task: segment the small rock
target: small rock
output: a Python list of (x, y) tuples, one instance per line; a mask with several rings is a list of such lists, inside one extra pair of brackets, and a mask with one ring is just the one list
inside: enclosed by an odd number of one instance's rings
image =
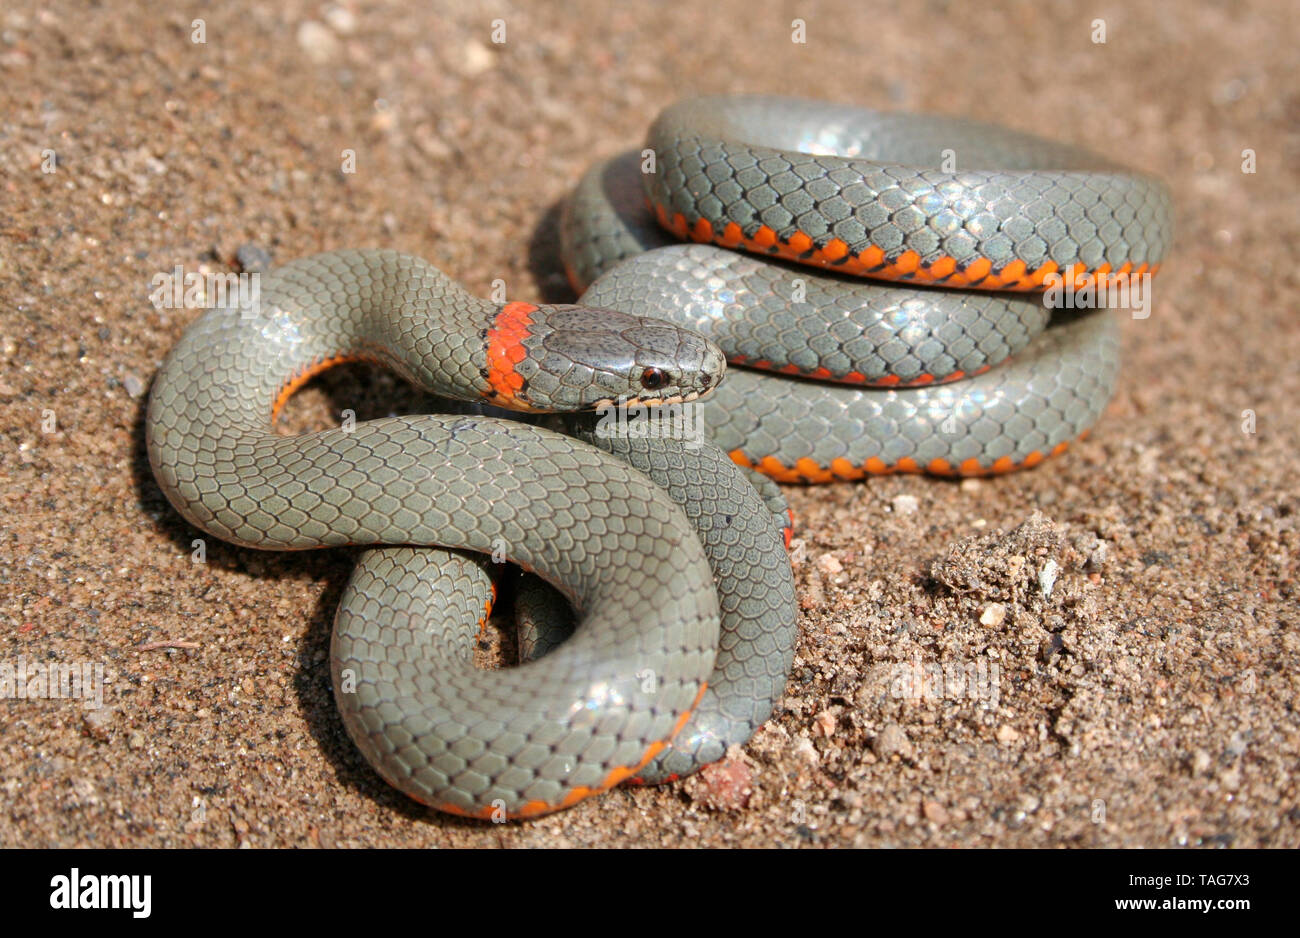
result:
[(1045, 639), (1040, 645), (1039, 654), (1040, 660), (1047, 661), (1055, 654), (1059, 653), (1062, 649), (1064, 645), (1064, 640), (1060, 634), (1052, 634), (1049, 638)]
[(949, 816), (946, 810), (939, 802), (931, 800), (924, 803), (923, 808), (923, 812), (926, 818), (935, 824), (941, 826), (947, 824), (949, 820)]
[(146, 386), (140, 377), (132, 373), (128, 373), (123, 378), (123, 387), (131, 398), (138, 399), (145, 393)]
[(980, 617), (980, 623), (985, 626), (992, 627), (1000, 626), (1004, 621), (1006, 617), (1006, 606), (1001, 603), (992, 603), (983, 610)]
[(330, 61), (339, 52), (339, 42), (333, 33), (322, 23), (308, 19), (299, 25), (296, 36), (299, 46), (314, 63), (321, 64)]
[(1191, 766), (1193, 773), (1198, 775), (1206, 773), (1211, 766), (1212, 762), (1210, 755), (1205, 749), (1197, 749), (1193, 754), (1191, 761)]
[(818, 568), (824, 573), (831, 575), (837, 575), (843, 571), (843, 567), (840, 561), (831, 554), (823, 554), (818, 557), (817, 564)]
[(1003, 724), (997, 729), (996, 736), (998, 742), (1004, 745), (1010, 745), (1015, 742), (1020, 738), (1020, 733), (1008, 724)]
[[(397, 126), (396, 113), (385, 102), (382, 107), (380, 102), (376, 101), (375, 105), (376, 109), (371, 119), (371, 130), (381, 134), (390, 132)], [(416, 140), (417, 144), (421, 141)]]
[(908, 515), (916, 513), (919, 508), (919, 501), (916, 496), (908, 494), (900, 494), (892, 499), (891, 504), (893, 510), (896, 514), (903, 515)]
[(692, 778), (687, 787), (690, 797), (708, 809), (717, 811), (738, 810), (746, 807), (753, 793), (752, 771), (743, 758), (733, 758), (729, 755), (723, 761), (706, 766)]
[(128, 740), (128, 747), (132, 750), (139, 750), (144, 748), (145, 743), (143, 735), (138, 731), (132, 732)]
[(94, 784), (90, 780), (83, 778), (75, 778), (70, 780), (71, 793), (69, 800), (72, 805), (79, 806), (92, 806), (99, 803)]
[(1234, 767), (1225, 771), (1219, 775), (1219, 780), (1220, 784), (1226, 791), (1235, 791), (1239, 789), (1241, 782), (1241, 775), (1240, 770)]
[(495, 63), (495, 57), (489, 48), (477, 40), (469, 40), (462, 46), (461, 53), (460, 70), (465, 77), (474, 77), (493, 67)]
[(236, 262), (241, 272), (251, 273), (268, 271), (271, 267), (273, 262), (270, 253), (262, 247), (254, 243), (245, 243), (236, 249)]
[(879, 758), (886, 759), (895, 754), (904, 759), (910, 759), (915, 751), (906, 733), (901, 726), (892, 723), (885, 726), (872, 742), (872, 749)]
[(111, 708), (102, 707), (98, 709), (88, 711), (83, 717), (83, 722), (87, 732), (91, 737), (99, 741), (107, 741), (109, 737), (111, 724), (113, 720), (113, 712)]
[[(456, 155), (454, 148), (432, 126), (419, 126), (413, 132), (413, 141), (423, 155), (436, 162), (441, 162), (452, 158)], [(393, 222), (390, 227), (386, 216), (385, 221), (386, 227), (396, 229), (396, 219), (393, 215)]]
[(1240, 757), (1246, 750), (1248, 744), (1240, 732), (1233, 732), (1230, 737), (1227, 746), (1228, 753), (1235, 757)]
[(820, 763), (820, 756), (810, 738), (806, 735), (801, 733), (796, 739), (793, 752), (796, 756), (815, 766)]
[(830, 738), (834, 735), (840, 710), (840, 707), (832, 707), (823, 711), (814, 718), (814, 724), (823, 737)]
[(348, 35), (355, 31), (356, 19), (352, 12), (343, 6), (332, 5), (324, 11), (323, 15), (326, 22), (338, 35)]
[(1040, 589), (1045, 597), (1049, 597), (1055, 584), (1059, 571), (1059, 566), (1055, 560), (1049, 558), (1040, 570), (1038, 578)]

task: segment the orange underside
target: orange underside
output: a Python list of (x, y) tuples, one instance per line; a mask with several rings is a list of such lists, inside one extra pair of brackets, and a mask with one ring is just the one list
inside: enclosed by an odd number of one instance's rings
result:
[[(871, 475), (884, 475), (898, 473), (924, 473), (953, 477), (973, 477), (995, 475), (1035, 466), (1047, 458), (1064, 452), (1070, 445), (1067, 441), (1058, 444), (1049, 452), (1034, 451), (1021, 462), (1014, 462), (1008, 457), (1003, 457), (987, 467), (972, 458), (955, 466), (941, 458), (922, 465), (910, 458), (904, 458), (893, 464), (887, 464), (878, 458), (874, 457), (859, 465), (842, 458), (833, 460), (828, 468), (809, 458), (802, 458), (790, 466), (770, 455), (754, 460), (741, 449), (732, 450), (729, 455), (734, 462), (743, 467), (755, 470), (783, 483), (823, 483), (859, 480)], [(1086, 430), (1079, 439), (1086, 437)]]
[(292, 395), (314, 377), (338, 365), (362, 362), (377, 363), (377, 359), (364, 355), (348, 355), (344, 354), (320, 360), (309, 365), (286, 381), (277, 394), (272, 405), (271, 419), (273, 423), (277, 420), (280, 412)]
[(995, 271), (989, 258), (981, 258), (961, 264), (954, 258), (944, 255), (923, 266), (919, 253), (909, 251), (888, 260), (883, 249), (872, 245), (853, 255), (846, 243), (836, 237), (818, 247), (808, 234), (797, 231), (787, 239), (780, 238), (773, 229), (763, 226), (751, 236), (745, 236), (738, 224), (729, 221), (720, 232), (708, 219), (698, 218), (692, 224), (679, 212), (670, 218), (663, 204), (651, 204), (652, 209), (660, 225), (681, 239), (733, 248), (742, 247), (750, 251), (849, 274), (908, 282), (990, 290), (1039, 291), (1045, 289), (1047, 276), (1059, 273), (1063, 284), (1078, 290), (1091, 283), (1098, 287), (1105, 287), (1145, 273), (1156, 274), (1159, 264), (1126, 264), (1115, 270), (1107, 263), (1091, 270), (1081, 263), (1062, 268), (1050, 260), (1030, 272), (1023, 261), (1015, 260)]
[[(586, 798), (604, 791), (630, 779), (664, 749), (685, 725), (703, 697), (709, 684), (703, 682), (692, 705), (682, 713), (666, 739), (653, 742), (635, 764), (617, 767), (611, 770), (600, 784), (594, 787), (582, 786), (573, 789), (558, 803), (539, 801), (528, 802), (517, 811), (507, 813), (506, 817), (513, 819), (525, 819), (549, 813), (569, 807)], [(488, 806), (474, 810), (467, 810), (453, 804), (433, 804), (436, 809), (459, 816), (490, 820), (497, 816), (498, 808)]]
[(485, 601), (482, 615), (478, 622), (478, 637), (481, 641), (485, 635), (488, 623), (497, 598), (497, 584), (495, 580), (490, 581), (490, 595)]
[(851, 372), (837, 378), (825, 367), (807, 370), (793, 364), (777, 367), (765, 359), (751, 361), (744, 355), (735, 355), (728, 358), (729, 363), (780, 374), (846, 384), (884, 388), (914, 388), (953, 382), (986, 373), (993, 365), (986, 365), (970, 372), (960, 370), (941, 376), (925, 373), (906, 381), (896, 375), (886, 375), (871, 380), (859, 372)]

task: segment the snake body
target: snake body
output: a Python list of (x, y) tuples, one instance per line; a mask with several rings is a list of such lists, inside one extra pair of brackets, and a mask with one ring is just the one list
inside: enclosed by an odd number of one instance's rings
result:
[[(692, 99), (669, 107), (652, 126), (645, 149), (600, 164), (585, 176), (564, 208), (560, 239), (569, 277), (585, 302), (672, 320), (712, 338), (739, 367), (700, 410), (714, 440), (738, 462), (784, 482), (820, 482), (897, 471), (979, 475), (1031, 466), (1060, 451), (1092, 425), (1114, 391), (1120, 348), (1115, 324), (1101, 310), (1079, 317), (1059, 316), (1053, 328), (1039, 293), (1054, 274), (1076, 289), (1109, 287), (1157, 270), (1171, 236), (1170, 202), (1164, 185), (1083, 150), (967, 120), (881, 112), (788, 98), (734, 96)], [(668, 247), (678, 237), (750, 253), (700, 245)]]
[[(1031, 465), (1063, 447), (1097, 417), (1116, 379), (1118, 341), (1109, 319), (1096, 313), (1051, 325), (1038, 299), (973, 291), (1040, 289), (1050, 275), (1100, 285), (1156, 270), (1169, 234), (1169, 200), (1160, 184), (1075, 150), (976, 124), (752, 97), (696, 99), (667, 109), (650, 132), (656, 171), (638, 173), (640, 154), (601, 165), (583, 180), (565, 210), (561, 239), (571, 281), (587, 289), (582, 308), (479, 301), (425, 262), (389, 251), (340, 251), (294, 262), (263, 278), (259, 310), (210, 309), (188, 329), (156, 377), (147, 414), (148, 453), (161, 488), (186, 519), (225, 541), (265, 549), (365, 546), (335, 619), (331, 673), (345, 726), (368, 760), (401, 791), (443, 810), (482, 817), (529, 816), (560, 808), (627, 779), (658, 781), (696, 770), (769, 716), (790, 665), (795, 637), (794, 592), (770, 485), (756, 492), (742, 466), (788, 481), (819, 481), (901, 469), (975, 474)], [(600, 433), (586, 416), (564, 417), (566, 433), (480, 414), (397, 416), (294, 438), (275, 434), (274, 417), (292, 390), (327, 366), (355, 359), (379, 361), (431, 392), (519, 411), (582, 412), (620, 401), (699, 406), (714, 446)], [(508, 558), (545, 578), (582, 616), (577, 629), (526, 634), (519, 668), (477, 671), (470, 651), (495, 594), (483, 555), (504, 547)], [(845, 273), (912, 282), (875, 287)], [(667, 232), (708, 244), (666, 247)], [(961, 168), (931, 169), (952, 150)], [(763, 263), (722, 247), (766, 254)]]

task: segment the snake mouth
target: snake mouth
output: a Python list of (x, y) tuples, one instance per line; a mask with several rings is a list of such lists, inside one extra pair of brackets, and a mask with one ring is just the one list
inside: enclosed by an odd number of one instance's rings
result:
[(692, 391), (679, 395), (663, 398), (622, 397), (618, 399), (605, 398), (597, 401), (592, 405), (594, 410), (601, 410), (618, 407), (645, 407), (650, 408), (690, 403), (698, 399), (708, 392)]

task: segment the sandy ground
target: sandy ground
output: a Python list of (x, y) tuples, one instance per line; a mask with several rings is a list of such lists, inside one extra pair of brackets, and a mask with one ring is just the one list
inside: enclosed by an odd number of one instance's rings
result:
[[(584, 1), (550, 4), (218, 4), (198, 44), (191, 15), (156, 4), (19, 3), (0, 11), (0, 503), (0, 662), (101, 662), (108, 669), (105, 708), (91, 713), (75, 701), (0, 701), (0, 843), (36, 845), (560, 845), (1295, 846), (1300, 844), (1297, 595), (1297, 300), (1298, 32), (1290, 4), (866, 4), (667, 4), (613, 9)], [(567, 297), (554, 250), (554, 205), (592, 160), (637, 142), (660, 106), (700, 91), (795, 92), (885, 107), (968, 114), (1087, 145), (1167, 179), (1175, 195), (1179, 230), (1148, 320), (1125, 320), (1126, 370), (1118, 395), (1090, 440), (1036, 470), (993, 481), (957, 483), (911, 476), (793, 491), (803, 635), (783, 707), (722, 773), (657, 790), (620, 790), (539, 822), (494, 827), (436, 816), (387, 788), (352, 748), (334, 711), (326, 661), (331, 614), (351, 563), (348, 552), (272, 556), (209, 542), (206, 565), (191, 563), (192, 530), (164, 502), (143, 455), (141, 428), (148, 381), (195, 311), (150, 306), (151, 277), (173, 269), (227, 271), (241, 245), (255, 244), (280, 261), (340, 246), (392, 247), (423, 255), (482, 294), (500, 277), (515, 297)], [(320, 380), (290, 405), (293, 426), (325, 426), (343, 406), (369, 417), (420, 404), (387, 376), (360, 368)], [(1049, 596), (1040, 585), (1050, 560), (1058, 572)], [(806, 43), (791, 42), (794, 17), (806, 22)], [(492, 43), (493, 18), (505, 20), (505, 44)], [(1242, 173), (1244, 149), (1254, 150), (1257, 172)]]

